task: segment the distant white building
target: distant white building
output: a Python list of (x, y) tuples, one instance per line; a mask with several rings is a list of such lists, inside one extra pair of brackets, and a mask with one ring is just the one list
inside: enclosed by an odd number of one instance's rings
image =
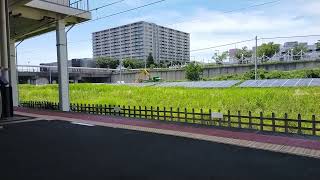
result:
[(92, 33), (93, 45), (93, 54), (94, 58), (101, 57), (111, 57), (117, 59), (131, 58), (141, 60), (146, 60), (150, 52), (157, 63), (178, 63), (183, 64), (190, 61), (190, 34), (188, 33), (168, 28), (151, 23), (142, 21), (96, 32)]

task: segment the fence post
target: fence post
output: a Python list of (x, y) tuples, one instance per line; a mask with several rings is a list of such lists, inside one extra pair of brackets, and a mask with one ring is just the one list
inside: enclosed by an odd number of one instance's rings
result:
[(161, 120), (160, 119), (159, 115), (160, 117), (159, 108), (160, 107), (157, 107), (157, 120)]
[(95, 106), (96, 114), (99, 114), (100, 105), (96, 104)]
[(145, 105), (144, 111), (144, 115), (145, 119), (148, 119), (147, 107)]
[(260, 131), (263, 131), (263, 124), (264, 126), (263, 119), (263, 114), (264, 113), (260, 112)]
[(204, 122), (203, 109), (201, 107), (200, 111), (201, 117), (201, 124), (204, 125), (205, 123)]
[(141, 106), (139, 106), (139, 117), (141, 120)]
[(228, 126), (230, 129), (231, 125), (231, 114), (229, 109), (228, 112), (228, 117), (227, 115), (228, 121)]
[(249, 129), (252, 129), (252, 114), (250, 110), (249, 113)]
[[(221, 127), (222, 127), (222, 118), (219, 118), (218, 121), (218, 126)], [(218, 110), (219, 113), (222, 111)], [(211, 115), (211, 112), (210, 113)], [(222, 115), (222, 117), (223, 117), (223, 116)]]
[(184, 119), (185, 123), (188, 123), (188, 115), (187, 108), (184, 108)]
[(312, 132), (313, 136), (316, 136), (317, 135), (316, 130), (316, 117), (314, 114), (312, 117)]
[(153, 114), (153, 107), (151, 105), (151, 111), (150, 109), (151, 113), (151, 119), (153, 120), (154, 119)]
[(209, 121), (210, 119), (209, 124), (211, 126), (213, 126), (213, 120), (212, 115), (212, 111), (213, 110), (209, 109)]
[(123, 109), (122, 114), (123, 117), (126, 117), (126, 106), (124, 105), (123, 104), (122, 109)]
[(129, 105), (128, 107), (128, 116), (130, 119), (131, 115), (131, 110)]
[(193, 107), (192, 110), (192, 123), (195, 124), (195, 111)]
[(242, 112), (238, 111), (238, 128), (241, 128), (241, 113)]
[(112, 109), (110, 104), (109, 103), (108, 108), (109, 115), (112, 115), (112, 110), (110, 109)]
[(302, 132), (301, 127), (302, 129), (301, 125), (301, 121), (302, 117), (301, 119), (301, 114), (298, 114), (298, 134), (302, 134)]
[(288, 133), (288, 115), (289, 114), (285, 113), (285, 118), (284, 116), (285, 121), (284, 119), (285, 125), (285, 133)]
[(163, 111), (164, 121), (166, 121), (166, 108), (164, 107), (163, 109), (164, 113)]
[(275, 132), (276, 131), (275, 126), (276, 126), (275, 123), (275, 113), (272, 113), (272, 131)]
[(121, 111), (122, 109), (120, 105), (118, 105), (118, 111), (119, 109), (118, 115), (121, 116)]
[(103, 115), (103, 105), (101, 103), (99, 106), (99, 114), (102, 115)]
[(113, 105), (112, 110), (113, 114), (112, 112), (113, 116), (116, 116), (116, 112), (115, 109), (116, 105)]
[(136, 106), (134, 106), (134, 118), (136, 118)]
[(177, 108), (177, 112), (178, 122), (182, 122), (180, 120), (180, 108)]
[(170, 107), (170, 121), (173, 121), (173, 109), (174, 108)]
[(105, 103), (104, 108), (104, 115), (107, 115), (107, 105)]
[(87, 104), (84, 104), (84, 112), (87, 113)]

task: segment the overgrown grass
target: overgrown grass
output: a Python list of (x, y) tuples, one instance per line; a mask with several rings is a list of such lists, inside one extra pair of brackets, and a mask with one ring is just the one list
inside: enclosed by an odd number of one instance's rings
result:
[[(305, 119), (311, 119), (311, 115), (320, 115), (320, 87), (306, 88), (236, 88), (238, 87), (223, 89), (201, 89), (179, 88), (149, 87), (139, 87), (119, 86), (99, 84), (70, 84), (71, 103), (102, 104), (140, 106), (152, 106), (180, 108), (194, 108), (198, 110), (202, 108), (206, 110), (211, 109), (215, 111), (220, 110), (225, 113), (229, 110), (235, 114), (238, 110), (242, 111), (244, 114), (251, 110), (254, 115), (259, 115), (259, 112), (269, 115), (273, 112), (278, 116), (283, 117), (284, 113), (288, 113), (290, 117), (296, 118), (298, 113), (301, 113)], [(58, 85), (35, 86), (31, 85), (20, 85), (20, 101), (45, 101), (58, 102)]]

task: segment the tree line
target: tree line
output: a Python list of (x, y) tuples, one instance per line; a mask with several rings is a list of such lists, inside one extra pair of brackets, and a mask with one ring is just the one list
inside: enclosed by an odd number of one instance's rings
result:
[[(137, 59), (129, 58), (127, 58), (123, 59), (122, 63), (122, 67), (129, 69), (152, 68), (166, 68), (173, 64), (172, 63), (168, 63), (166, 64), (162, 62), (158, 63), (155, 62), (153, 57), (151, 53), (150, 52), (146, 60), (147, 61)], [(97, 63), (97, 67), (101, 68), (105, 68), (116, 69), (120, 66), (120, 61), (121, 60), (110, 57), (100, 57), (96, 58)]]
[[(264, 43), (260, 46), (258, 46), (257, 51), (257, 57), (265, 57), (266, 61), (269, 58), (273, 57), (275, 54), (280, 52), (280, 44), (275, 44), (274, 42), (270, 42), (268, 43)], [(249, 50), (247, 46), (245, 46), (240, 49), (236, 49), (235, 56), (236, 59), (241, 60), (241, 59), (253, 57), (254, 53), (253, 50)], [(211, 58), (215, 60), (217, 64), (222, 64), (224, 60), (228, 58), (229, 52), (225, 51), (220, 54), (219, 53), (215, 53), (213, 57)], [(304, 53), (308, 51), (308, 49), (305, 45), (301, 44), (296, 44), (292, 50), (292, 53), (295, 54)], [(316, 50), (320, 52), (320, 39), (316, 44)], [(299, 60), (301, 56), (297, 56), (293, 58), (295, 59), (293, 60)]]

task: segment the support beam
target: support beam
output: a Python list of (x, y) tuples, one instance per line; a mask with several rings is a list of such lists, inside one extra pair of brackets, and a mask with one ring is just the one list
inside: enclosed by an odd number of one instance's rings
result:
[(8, 44), (9, 36), (9, 26), (8, 15), (9, 17), (8, 11), (8, 7), (7, 0), (1, 0), (0, 3), (0, 46), (1, 72), (0, 81), (1, 85), (0, 90), (1, 90), (2, 102), (2, 112), (1, 117), (11, 117), (13, 116), (12, 95), (12, 90), (9, 81), (9, 50)]
[(8, 41), (7, 22), (7, 10), (6, 2), (5, 0), (1, 0), (0, 3), (0, 41), (1, 47), (0, 45), (1, 63), (1, 72), (2, 80), (7, 82), (8, 84), (9, 80), (9, 74), (8, 70), (9, 66), (8, 57)]
[(69, 94), (69, 85), (68, 64), (67, 43), (67, 38), (65, 28), (65, 24), (64, 20), (58, 20), (56, 24), (56, 31), (57, 51), (58, 66), (59, 90), (59, 97), (60, 107), (59, 107), (61, 111), (69, 111), (70, 109)]
[(16, 54), (15, 41), (10, 40), (10, 84), (12, 88), (12, 96), (13, 106), (16, 107), (19, 105), (18, 94), (18, 78), (17, 74), (16, 59)]

